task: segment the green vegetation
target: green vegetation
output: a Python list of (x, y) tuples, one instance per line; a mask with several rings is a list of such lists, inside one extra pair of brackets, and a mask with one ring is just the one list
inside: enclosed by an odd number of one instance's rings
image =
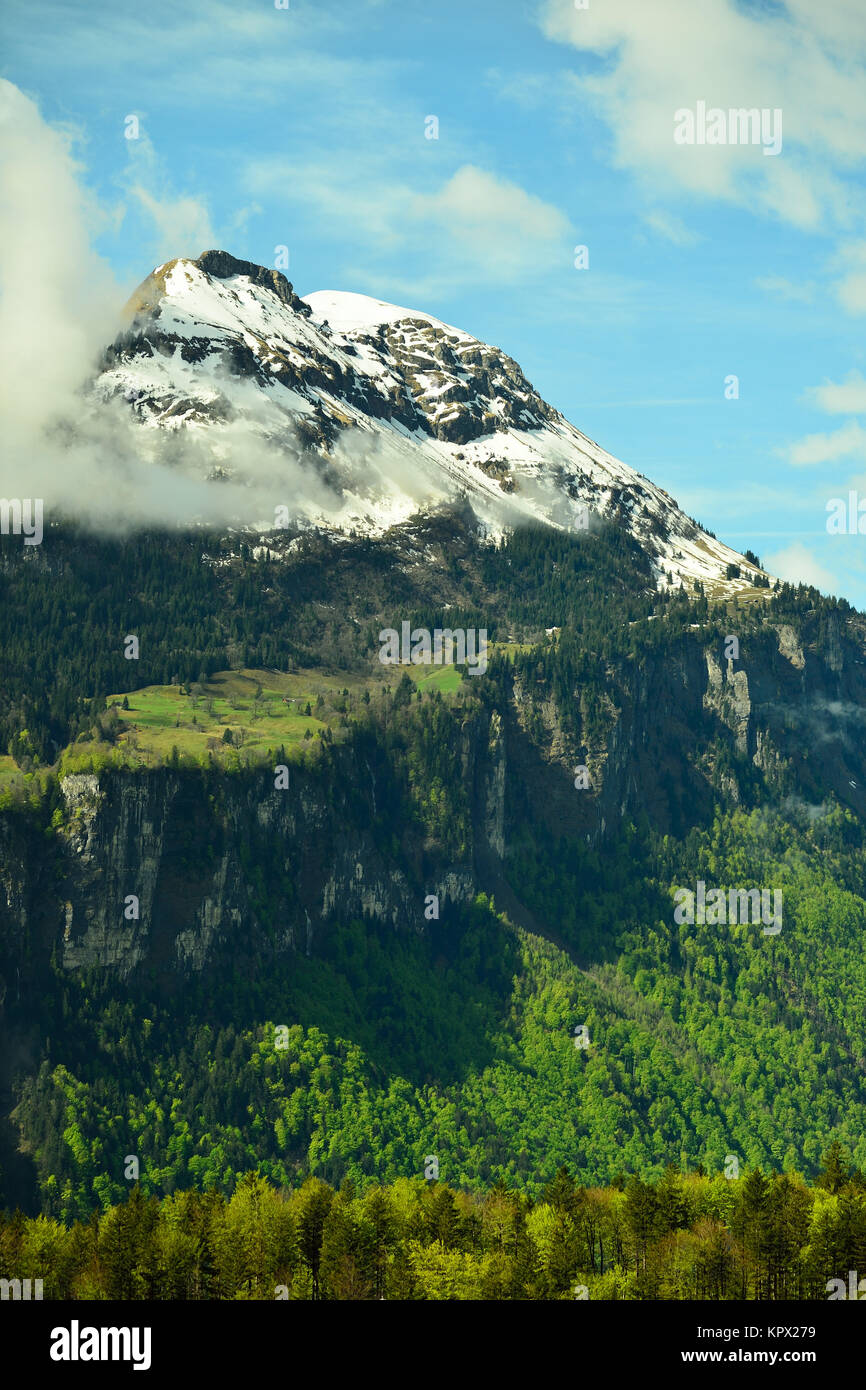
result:
[(578, 1298), (597, 1300), (819, 1300), (850, 1296), (850, 1273), (866, 1266), (866, 1178), (850, 1171), (838, 1146), (833, 1146), (817, 1183), (810, 1188), (799, 1177), (748, 1171), (736, 1180), (668, 1168), (655, 1185), (620, 1177), (612, 1187), (579, 1187), (563, 1166), (535, 1203), (501, 1184), (472, 1196), (444, 1182), (404, 1178), (360, 1193), (350, 1178), (338, 1190), (314, 1177), (291, 1192), (249, 1172), (227, 1200), (219, 1193), (179, 1192), (158, 1202), (134, 1186), (125, 1201), (107, 1208), (98, 1220), (67, 1227), (51, 1219), (0, 1218), (0, 1270), (15, 1270), (17, 1278), (43, 1278), (45, 1298), (88, 1300), (564, 1300)]
[[(106, 542), (51, 533), (52, 560), (10, 551), (0, 575), (0, 726), (10, 754), (0, 762), (0, 840), (11, 887), (0, 901), (3, 1084), (12, 1118), (0, 1128), (0, 1200), (66, 1224), (110, 1211), (126, 1195), (125, 1157), (140, 1159), (140, 1201), (162, 1200), (169, 1248), (175, 1203), (218, 1210), (252, 1171), (282, 1189), (352, 1183), (362, 1206), (382, 1184), (407, 1193), (433, 1153), (467, 1213), (497, 1193), (529, 1218), (565, 1163), (587, 1189), (627, 1172), (661, 1180), (669, 1164), (719, 1173), (727, 1159), (786, 1174), (770, 1190), (802, 1205), (802, 1187), (834, 1140), (866, 1168), (866, 844), (863, 819), (841, 801), (866, 775), (856, 722), (862, 619), (801, 586), (717, 604), (706, 593), (654, 592), (644, 555), (616, 529), (578, 539), (529, 527), (497, 546), (479, 547), (447, 518), (422, 537), (430, 562), (413, 568), (398, 543), (349, 542), (336, 554), (312, 535), (281, 555), (203, 536)], [(62, 893), (79, 812), (68, 810), (55, 774), (90, 770), (152, 786), (168, 766), (188, 816), (173, 829), (165, 915), (188, 927), (196, 872), (232, 844), (242, 907), (239, 929), (187, 977), (173, 967), (170, 930), (129, 979), (62, 968)], [(361, 827), (379, 864), (409, 885), (419, 904), (417, 922), (319, 909), (308, 945), (301, 889), (310, 861), (331, 859), (343, 843), (318, 822), (284, 850), (256, 817), (265, 759), (299, 768), (349, 844)], [(465, 679), (455, 668), (381, 668), (377, 632), (408, 618), (414, 627), (486, 627), (492, 644), (487, 674)], [(772, 886), (784, 893), (783, 932), (675, 925), (671, 890), (701, 880), (718, 887)], [(702, 700), (708, 663), (733, 623), (763, 696), (760, 754)], [(489, 747), (494, 727), (506, 728), (507, 854), (487, 849)], [(570, 782), (575, 759), (587, 761), (595, 781), (615, 776), (613, 748), (628, 772), (604, 833)], [(423, 884), (455, 868), (487, 891), (422, 921)], [(784, 703), (796, 645), (810, 652), (810, 702)], [(38, 867), (38, 889), (21, 908), (10, 871), (26, 854)], [(514, 1296), (558, 1296), (565, 1287), (510, 1273)], [(702, 1222), (728, 1219), (698, 1203), (680, 1244), (700, 1250)], [(619, 1297), (649, 1286), (624, 1245)], [(587, 1279), (611, 1275), (595, 1255), (574, 1257)], [(850, 720), (841, 733), (820, 722), (828, 704)], [(141, 635), (141, 661), (123, 659), (122, 637)], [(97, 1291), (89, 1254), (75, 1276)], [(589, 1028), (590, 1047), (573, 1046), (578, 1026)], [(286, 1283), (310, 1292), (290, 1262)], [(797, 1264), (798, 1298), (813, 1277)], [(780, 625), (789, 626), (789, 656), (780, 651)], [(828, 681), (816, 654), (833, 651)], [(625, 753), (615, 739), (639, 730)]]
[(108, 697), (107, 706), (118, 710), (119, 725), (116, 737), (117, 746), (136, 749), (151, 766), (167, 761), (174, 746), (182, 753), (200, 757), (208, 751), (218, 752), (227, 730), (231, 733), (231, 746), (262, 753), (303, 740), (308, 728), (315, 733), (328, 727), (324, 719), (303, 713), (308, 703), (315, 702), (319, 686), (333, 693), (324, 681), (314, 684), (299, 677), (247, 671), (215, 673), (209, 681), (186, 686), (155, 686)]
[[(38, 1168), (42, 1210), (65, 1221), (121, 1196), (124, 1155), (139, 1155), (143, 1191), (158, 1194), (193, 1185), (227, 1192), (252, 1167), (286, 1186), (313, 1174), (329, 1181), (386, 1182), (420, 1171), (425, 1153), (434, 1153), (457, 1184), (476, 1190), (501, 1179), (535, 1196), (563, 1162), (584, 1182), (609, 1181), (619, 1170), (659, 1174), (671, 1161), (718, 1170), (730, 1153), (746, 1164), (815, 1173), (824, 1147), (837, 1138), (866, 1166), (866, 959), (862, 950), (866, 856), (862, 830), (850, 814), (836, 809), (810, 821), (735, 812), (679, 843), (633, 834), (615, 853), (541, 846), (514, 861), (512, 877), (537, 921), (555, 923), (561, 946), (511, 924), (482, 897), (470, 911), (452, 908), (421, 937), (368, 921), (331, 925), (309, 956), (288, 955), (256, 975), (235, 950), (231, 970), (189, 982), (171, 997), (59, 973), (45, 997), (41, 1030), (52, 1042), (37, 1074), (24, 1082), (15, 1121)], [(701, 874), (720, 885), (776, 882), (784, 892), (784, 928), (778, 937), (762, 936), (759, 925), (718, 928), (674, 924), (671, 890)], [(587, 1024), (591, 1046), (580, 1051), (571, 1035), (578, 1024)], [(286, 1050), (274, 1047), (278, 1024), (289, 1027)]]

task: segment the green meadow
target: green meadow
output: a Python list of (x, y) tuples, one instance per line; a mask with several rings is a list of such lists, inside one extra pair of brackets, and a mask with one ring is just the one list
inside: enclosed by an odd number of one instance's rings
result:
[(136, 755), (139, 762), (151, 765), (167, 760), (174, 750), (198, 757), (211, 753), (217, 756), (239, 748), (253, 758), (278, 747), (304, 742), (329, 728), (337, 727), (368, 698), (373, 699), (389, 685), (393, 688), (405, 670), (421, 691), (449, 695), (459, 688), (462, 676), (453, 666), (431, 668), (408, 666), (397, 670), (388, 667), (364, 677), (308, 671), (289, 673), (247, 669), (217, 673), (206, 684), (151, 686), (134, 691), (114, 693), (107, 697), (107, 706), (115, 708), (122, 727), (115, 746)]
[(21, 778), (22, 774), (21, 771), (11, 756), (5, 755), (0, 755), (0, 789), (9, 784)]

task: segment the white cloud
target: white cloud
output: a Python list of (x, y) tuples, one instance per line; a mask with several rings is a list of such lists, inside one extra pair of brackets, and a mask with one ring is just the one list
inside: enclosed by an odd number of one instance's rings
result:
[(847, 312), (856, 315), (866, 313), (866, 271), (850, 273), (838, 284), (836, 290), (838, 301)]
[(151, 259), (157, 264), (176, 256), (194, 257), (217, 244), (211, 225), (209, 214), (202, 201), (192, 197), (158, 198), (140, 184), (133, 184), (129, 190), (155, 224), (156, 236), (152, 243)]
[(851, 421), (833, 432), (812, 434), (781, 451), (792, 465), (797, 467), (814, 465), (866, 454), (866, 431), (855, 421)]
[(10, 82), (0, 79), (0, 314), (0, 409), (4, 422), (4, 451), (8, 459), (21, 453), (34, 428), (43, 420), (48, 401), (62, 407), (70, 403), (86, 369), (112, 335), (117, 306), (124, 298), (107, 265), (91, 250), (91, 238), (104, 224), (104, 218), (83, 189), (70, 135), (45, 125), (35, 104)]
[(406, 223), (413, 194), (409, 187), (386, 173), (389, 160), (378, 151), (372, 154), (359, 149), (332, 150), (328, 158), (305, 161), (279, 156), (256, 157), (249, 162), (243, 172), (243, 187), (250, 193), (265, 200), (285, 201), (294, 207), (304, 206), (322, 228), (352, 226), (354, 239), (387, 252), (396, 248), (406, 236)]
[[(853, 0), (797, 1), (784, 6), (746, 8), (732, 0), (653, 0), (609, 0), (578, 11), (570, 0), (549, 0), (542, 12), (542, 27), (547, 36), (603, 60), (571, 78), (576, 98), (596, 111), (612, 131), (614, 162), (658, 189), (683, 190), (769, 212), (800, 227), (849, 224), (863, 208), (863, 192), (854, 179), (866, 151), (866, 47), (862, 8)], [(710, 107), (782, 110), (783, 153), (769, 159), (758, 145), (686, 146), (673, 141), (674, 111), (694, 108), (700, 99)]]
[(176, 193), (146, 132), (142, 131), (138, 139), (128, 141), (128, 166), (118, 182), (125, 198), (125, 204), (116, 209), (116, 217), (136, 222), (135, 233), (143, 249), (143, 268), (150, 268), (169, 259), (185, 256), (195, 258), (205, 250), (234, 244), (237, 238), (244, 236), (248, 219), (262, 209), (254, 202), (237, 208), (225, 224), (214, 228), (209, 208), (204, 197)]
[(763, 560), (766, 571), (792, 584), (802, 583), (812, 585), (824, 593), (839, 593), (841, 587), (837, 578), (820, 563), (812, 552), (800, 542), (795, 542), (779, 551), (765, 556)]
[[(417, 159), (412, 161), (413, 180), (394, 181), (392, 167), (378, 154), (346, 153), (331, 160), (327, 167), (275, 158), (252, 161), (245, 173), (245, 188), (254, 195), (267, 198), (285, 191), (295, 206), (302, 203), (323, 226), (351, 224), (367, 256), (367, 264), (351, 267), (356, 282), (419, 298), (451, 293), (465, 285), (522, 283), (542, 276), (552, 268), (572, 265), (572, 229), (568, 219), (557, 207), (525, 191), (517, 184), (470, 164), (464, 164), (433, 193), (421, 190)], [(398, 253), (404, 261), (418, 260), (419, 272), (394, 276), (393, 265)]]
[(196, 257), (204, 250), (219, 244), (213, 230), (209, 213), (204, 200), (190, 195), (179, 196), (173, 192), (149, 137), (143, 130), (138, 138), (127, 141), (129, 161), (126, 173), (120, 181), (128, 199), (145, 215), (146, 229), (143, 239), (149, 258), (153, 265), (178, 256)]
[(569, 254), (569, 221), (561, 211), (513, 183), (471, 165), (463, 165), (437, 193), (416, 195), (410, 205), (410, 214), (450, 243), (452, 250), (487, 276), (511, 280), (557, 263), (566, 265)]
[(835, 290), (837, 300), (848, 313), (855, 315), (866, 313), (866, 240), (847, 244), (841, 248), (837, 262), (847, 267), (841, 279), (836, 283)]
[(811, 388), (808, 394), (813, 398), (820, 409), (830, 414), (847, 414), (866, 413), (866, 378), (853, 369), (846, 380), (841, 383), (826, 382), (818, 387)]

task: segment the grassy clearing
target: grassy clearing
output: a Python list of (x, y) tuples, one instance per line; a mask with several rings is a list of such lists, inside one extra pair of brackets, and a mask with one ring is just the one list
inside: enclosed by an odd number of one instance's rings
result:
[[(356, 712), (365, 701), (397, 683), (405, 669), (421, 691), (450, 694), (457, 690), (463, 677), (453, 666), (430, 668), (410, 666), (403, 668), (386, 667), (364, 676), (306, 671), (291, 673), (248, 669), (217, 673), (205, 685), (155, 686), (109, 696), (107, 703), (115, 707), (123, 728), (117, 739), (117, 748), (135, 755), (137, 761), (149, 764), (165, 761), (176, 747), (180, 754), (220, 756), (236, 748), (253, 757), (271, 750), (304, 742)], [(76, 745), (76, 752), (85, 753), (90, 745)]]
[[(409, 666), (404, 668), (420, 690), (425, 692), (437, 690), (444, 695), (453, 693), (459, 688), (462, 680), (462, 674), (453, 666), (443, 665), (439, 667)], [(398, 679), (402, 674), (402, 670), (398, 669)]]
[(6, 755), (0, 755), (0, 790), (22, 778), (23, 774), (21, 770), (10, 756)]
[[(495, 652), (506, 657), (509, 661), (513, 661), (515, 654), (519, 652), (524, 653), (531, 651), (534, 646), (530, 643), (519, 643), (511, 641), (502, 643), (488, 643), (490, 656)], [(553, 641), (558, 640), (558, 633), (554, 635)]]
[(116, 745), (139, 753), (146, 762), (167, 760), (173, 750), (199, 757), (211, 752), (217, 754), (240, 748), (256, 753), (300, 742), (326, 728), (342, 686), (326, 677), (316, 677), (244, 670), (218, 673), (202, 686), (153, 686), (107, 697), (109, 706), (114, 705), (123, 728)]

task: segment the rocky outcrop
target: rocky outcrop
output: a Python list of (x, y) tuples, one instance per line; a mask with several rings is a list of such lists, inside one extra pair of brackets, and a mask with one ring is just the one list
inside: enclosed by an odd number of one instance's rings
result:
[[(458, 334), (448, 334), (445, 329), (424, 319), (406, 318), (385, 326), (383, 336), (393, 362), (397, 364), (415, 408), (432, 435), (448, 443), (461, 444), (510, 428), (532, 430), (558, 418), (557, 413), (536, 393), (516, 362), (504, 353)], [(497, 466), (494, 460), (485, 461), (485, 471), (490, 472)], [(507, 465), (500, 459), (501, 477), (507, 474)]]
[(744, 669), (737, 668), (732, 658), (720, 661), (714, 651), (706, 651), (708, 683), (704, 698), (705, 707), (713, 711), (735, 736), (737, 751), (744, 755), (750, 753), (750, 740), (752, 705), (750, 697), (748, 675)]
[(207, 274), (219, 279), (226, 279), (239, 275), (248, 277), (252, 283), (273, 291), (286, 306), (308, 318), (311, 313), (310, 307), (294, 293), (293, 286), (280, 271), (241, 260), (222, 250), (209, 250), (201, 254), (194, 263)]
[(796, 670), (802, 671), (805, 666), (805, 657), (802, 647), (794, 630), (790, 625), (784, 624), (779, 626), (777, 630), (780, 653), (786, 658)]
[(502, 720), (499, 712), (495, 711), (491, 714), (488, 753), (485, 818), (483, 832), (486, 843), (494, 854), (501, 860), (505, 855), (505, 798), (507, 762)]

